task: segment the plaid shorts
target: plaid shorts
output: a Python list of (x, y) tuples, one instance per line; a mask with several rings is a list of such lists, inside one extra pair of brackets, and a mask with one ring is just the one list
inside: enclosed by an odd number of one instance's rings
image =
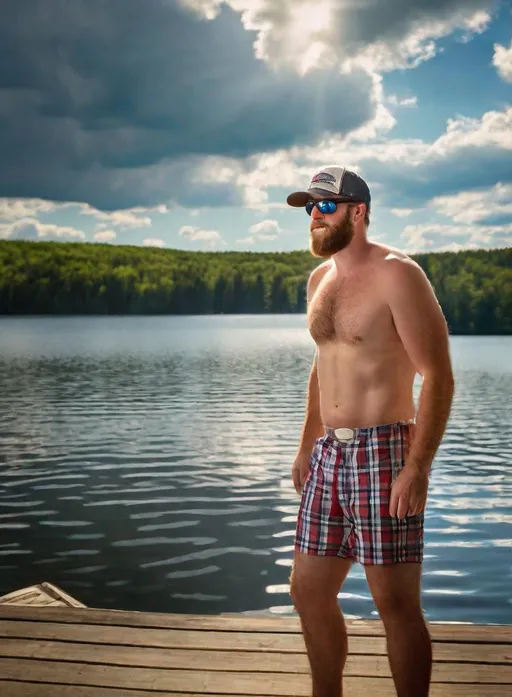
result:
[(393, 424), (354, 429), (351, 440), (338, 440), (331, 429), (326, 429), (326, 435), (316, 440), (310, 460), (310, 471), (304, 486), (298, 516), (295, 543), (296, 551), (312, 555), (337, 556), (365, 564), (386, 564), (402, 562), (421, 562), (423, 558), (424, 513), (400, 519), (389, 514), (391, 484), (403, 467), (410, 436), (410, 421), (400, 421)]

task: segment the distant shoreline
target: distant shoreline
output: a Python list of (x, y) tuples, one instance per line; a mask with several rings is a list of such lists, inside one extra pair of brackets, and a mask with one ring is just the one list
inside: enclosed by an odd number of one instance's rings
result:
[[(311, 272), (321, 262), (307, 250), (277, 253), (233, 252), (189, 252), (178, 250), (81, 243), (8, 241), (0, 241), (0, 316), (161, 316), (268, 315), (305, 314), (307, 281)], [(444, 313), (452, 335), (489, 335), (506, 336), (512, 334), (512, 247), (490, 250), (471, 250), (410, 255), (422, 268), (432, 285)]]
[[(126, 313), (114, 314), (108, 314), (102, 313), (94, 314), (90, 313), (74, 314), (43, 313), (39, 314), (30, 313), (20, 314), (4, 314), (0, 313), (0, 321), (8, 319), (16, 320), (29, 319), (35, 320), (56, 319), (113, 319), (117, 319), (170, 318), (206, 318), (239, 317), (270, 317), (301, 316), (306, 317), (306, 314), (297, 312), (293, 313), (256, 313), (241, 312), (237, 313), (218, 313), (186, 314), (182, 313), (130, 314)], [(460, 337), (501, 338), (512, 336), (512, 332), (504, 333), (484, 333), (480, 334), (460, 331), (455, 333), (449, 329), (449, 334), (453, 337)]]

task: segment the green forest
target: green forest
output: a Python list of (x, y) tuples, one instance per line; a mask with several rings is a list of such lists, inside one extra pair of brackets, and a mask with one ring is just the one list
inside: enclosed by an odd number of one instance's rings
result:
[[(177, 250), (83, 243), (0, 241), (0, 315), (43, 314), (133, 314), (304, 313), (306, 309), (306, 285), (309, 274), (319, 261), (306, 250), (281, 253), (228, 252), (190, 252)], [(411, 255), (422, 267), (433, 285), (452, 334), (512, 335), (512, 249), (493, 249)]]

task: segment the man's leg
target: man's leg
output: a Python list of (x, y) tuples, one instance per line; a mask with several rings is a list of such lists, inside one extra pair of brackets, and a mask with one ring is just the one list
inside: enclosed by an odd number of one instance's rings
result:
[(351, 561), (332, 556), (316, 556), (296, 552), (291, 576), (290, 593), (296, 609), (299, 615), (312, 673), (313, 697), (342, 697), (342, 673), (347, 654), (347, 636), (345, 622), (337, 600), (337, 596), (351, 566)]
[(389, 661), (398, 697), (428, 697), (432, 663), (432, 650), (430, 636), (421, 609), (420, 592), (422, 567), (420, 563), (399, 563), (386, 565), (365, 565), (365, 572), (373, 598), (385, 627)]

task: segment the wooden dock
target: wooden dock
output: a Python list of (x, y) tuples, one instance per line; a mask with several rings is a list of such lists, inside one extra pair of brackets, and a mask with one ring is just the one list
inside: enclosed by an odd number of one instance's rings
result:
[[(311, 683), (308, 663), (298, 619), (239, 615), (217, 616), (196, 616), (108, 610), (72, 606), (66, 593), (65, 600), (53, 598), (49, 606), (41, 596), (39, 605), (31, 595), (32, 605), (14, 604), (11, 593), (10, 603), (0, 598), (0, 696), (5, 697), (178, 697), (220, 696), (311, 697)], [(512, 627), (504, 626), (434, 624), (429, 625), (433, 640), (434, 662), (431, 697), (504, 697), (512, 694)], [(383, 627), (379, 620), (349, 621), (349, 652), (344, 681), (344, 697), (394, 697), (395, 693), (388, 665)], [(34, 592), (33, 588), (19, 592), (18, 603), (23, 593)]]
[(4, 596), (0, 597), (0, 604), (20, 605), (24, 606), (53, 607), (57, 606), (72, 607), (86, 607), (84, 604), (74, 598), (58, 587), (48, 582), (43, 583), (14, 591)]

